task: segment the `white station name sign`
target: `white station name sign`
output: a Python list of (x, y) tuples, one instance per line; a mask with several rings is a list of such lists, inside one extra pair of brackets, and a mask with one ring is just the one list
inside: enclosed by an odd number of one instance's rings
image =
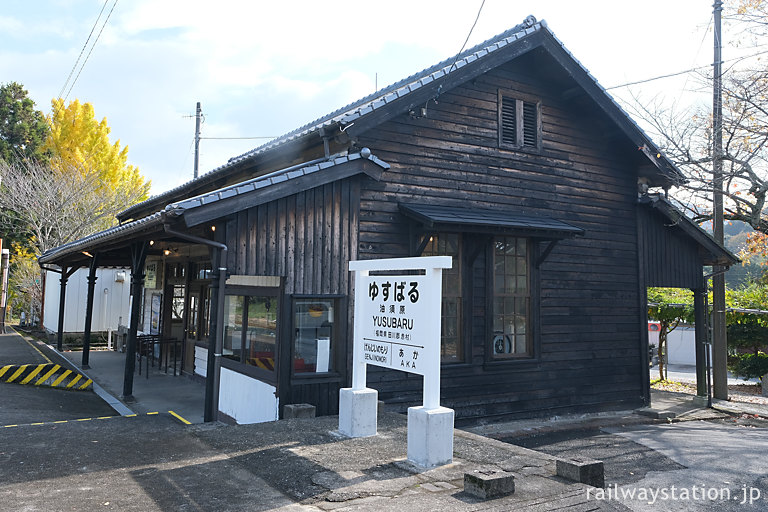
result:
[[(434, 318), (425, 299), (426, 294), (427, 280), (424, 276), (361, 276), (361, 283), (364, 291), (362, 304), (356, 304), (356, 315), (360, 315), (361, 327), (362, 356), (365, 363), (423, 375), (433, 367), (430, 360), (439, 357), (439, 337), (434, 337), (435, 329), (439, 332), (440, 318)], [(429, 346), (436, 342), (437, 346)]]

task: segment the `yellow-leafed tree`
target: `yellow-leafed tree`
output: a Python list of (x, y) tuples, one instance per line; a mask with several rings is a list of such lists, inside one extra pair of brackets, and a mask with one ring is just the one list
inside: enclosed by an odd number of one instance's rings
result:
[(105, 118), (100, 121), (96, 119), (92, 105), (74, 100), (65, 107), (63, 99), (53, 99), (52, 104), (52, 113), (49, 120), (51, 130), (45, 146), (55, 156), (51, 163), (52, 170), (60, 172), (70, 172), (74, 169), (78, 169), (85, 174), (95, 172), (99, 178), (101, 190), (96, 191), (107, 201), (113, 202), (125, 208), (148, 197), (150, 182), (144, 178), (136, 167), (127, 163), (128, 145), (121, 148), (119, 139), (113, 143), (109, 140), (110, 129)]

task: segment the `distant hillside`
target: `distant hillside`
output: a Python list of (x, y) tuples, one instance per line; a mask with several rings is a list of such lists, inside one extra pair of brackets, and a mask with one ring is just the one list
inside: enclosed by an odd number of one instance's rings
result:
[[(727, 222), (724, 227), (724, 246), (738, 257), (746, 245), (747, 238), (753, 230), (749, 225), (743, 222), (736, 221), (732, 222)], [(726, 274), (726, 282), (728, 287), (734, 288), (749, 281), (750, 279), (759, 277), (765, 269), (765, 267), (753, 261), (746, 265), (739, 264), (731, 268)]]

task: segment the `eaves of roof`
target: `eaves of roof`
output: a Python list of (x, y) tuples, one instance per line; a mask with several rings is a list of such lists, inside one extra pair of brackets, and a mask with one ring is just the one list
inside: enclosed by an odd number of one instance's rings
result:
[(78, 252), (86, 251), (91, 247), (117, 239), (129, 237), (143, 231), (148, 231), (162, 226), (163, 220), (163, 212), (157, 212), (146, 217), (99, 232), (90, 235), (47, 251), (41, 255), (38, 259), (40, 265), (56, 263), (62, 256)]
[(679, 209), (672, 204), (669, 200), (660, 195), (646, 195), (639, 198), (638, 202), (642, 205), (650, 206), (658, 211), (693, 240), (707, 253), (712, 257), (705, 261), (705, 265), (720, 265), (729, 267), (742, 261), (735, 255), (716, 241), (710, 234), (705, 231), (688, 217)]

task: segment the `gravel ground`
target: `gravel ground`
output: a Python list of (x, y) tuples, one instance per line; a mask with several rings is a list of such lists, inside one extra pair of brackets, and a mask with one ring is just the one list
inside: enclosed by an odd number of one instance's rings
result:
[[(760, 385), (750, 384), (729, 385), (729, 401), (768, 405), (768, 397), (762, 397), (762, 389)], [(696, 388), (695, 384), (685, 383), (670, 381), (660, 381), (652, 385), (653, 389), (696, 395)]]

